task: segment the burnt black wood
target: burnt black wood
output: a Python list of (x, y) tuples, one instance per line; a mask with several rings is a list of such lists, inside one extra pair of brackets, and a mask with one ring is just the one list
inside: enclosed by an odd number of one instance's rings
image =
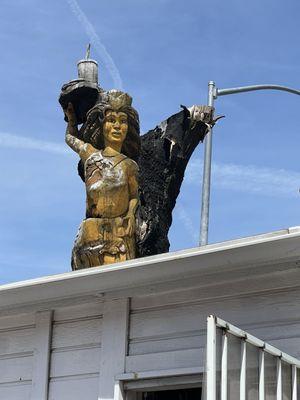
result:
[[(139, 163), (140, 174), (139, 179), (140, 193), (139, 224), (140, 228), (138, 244), (138, 251), (140, 256), (144, 256), (158, 254), (168, 252), (169, 248), (168, 232), (172, 222), (172, 214), (181, 186), (187, 164), (196, 146), (204, 139), (207, 128), (206, 124), (200, 121), (191, 128), (189, 111), (184, 106), (183, 110), (172, 116), (157, 127), (141, 137), (141, 151)], [(146, 231), (143, 233), (143, 224)]]

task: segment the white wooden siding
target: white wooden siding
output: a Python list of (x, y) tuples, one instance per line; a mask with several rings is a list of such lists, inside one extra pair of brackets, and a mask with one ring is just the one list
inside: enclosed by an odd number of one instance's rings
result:
[[(51, 324), (51, 341), (49, 374), (45, 378), (49, 383), (48, 399), (78, 399), (83, 397), (87, 400), (112, 398), (113, 382), (116, 375), (124, 372), (133, 373), (203, 367), (205, 350), (206, 316), (213, 313), (217, 314), (288, 353), (300, 358), (300, 293), (298, 289), (290, 289), (234, 295), (233, 287), (225, 282), (222, 288), (219, 284), (208, 289), (194, 286), (202, 284), (194, 280), (192, 290), (183, 289), (152, 295), (134, 296), (130, 303), (126, 298), (117, 300), (110, 299), (104, 300), (95, 299), (93, 303), (64, 307), (64, 302), (53, 311), (53, 320)], [(46, 311), (0, 318), (0, 399), (35, 399), (34, 372), (39, 377), (39, 368), (34, 368), (37, 358), (38, 334), (43, 335), (50, 331), (49, 327), (36, 323), (50, 316), (51, 311)], [(47, 368), (47, 354), (39, 357), (45, 364), (44, 374), (48, 374)], [(126, 353), (127, 329), (129, 324), (129, 333), (128, 348)], [(236, 292), (240, 290), (241, 286), (235, 286)], [(46, 347), (41, 340), (40, 347)], [(129, 323), (126, 319), (129, 311)]]
[[(285, 290), (234, 295), (234, 287), (224, 284), (221, 290), (218, 286), (209, 288), (210, 297), (208, 299), (208, 291), (202, 288), (187, 290), (174, 291), (166, 294), (151, 296), (138, 296), (133, 298), (131, 304), (129, 340), (129, 350), (126, 362), (126, 372), (134, 372), (158, 369), (170, 369), (175, 367), (194, 367), (203, 366), (203, 355), (206, 343), (206, 316), (212, 314), (220, 315), (247, 330), (256, 336), (295, 356), (300, 358), (300, 290)], [(240, 290), (237, 284), (236, 291)]]
[(102, 315), (96, 316), (90, 316), (78, 317), (75, 319), (66, 320), (62, 321), (54, 321), (53, 328), (52, 345), (52, 349), (64, 349), (70, 346), (95, 345), (99, 347), (101, 341), (102, 319)]
[(30, 399), (31, 392), (34, 344), (35, 325), (34, 314), (0, 318), (0, 399)]
[(23, 382), (19, 384), (1, 384), (0, 387), (0, 399), (7, 400), (31, 400), (31, 381), (27, 382)]
[[(102, 302), (95, 301), (87, 304), (68, 307), (57, 307), (53, 315), (53, 322), (51, 310), (5, 317), (0, 318), (0, 399), (11, 400), (55, 399), (63, 400), (69, 398), (73, 400), (80, 399), (93, 400), (98, 399), (102, 322)], [(49, 396), (47, 394), (49, 383)]]
[(9, 357), (10, 358), (5, 357), (0, 360), (0, 384), (7, 383), (16, 383), (24, 381), (31, 381), (32, 373), (32, 366), (33, 354), (26, 355), (20, 355)]
[(100, 364), (102, 321), (102, 305), (96, 302), (80, 306), (60, 308), (55, 310), (52, 331), (51, 360), (50, 364), (49, 399), (57, 399), (61, 400), (70, 399), (81, 399), (92, 400), (97, 399)]
[(49, 400), (97, 400), (98, 398), (97, 394), (98, 390), (98, 380), (99, 382), (98, 374), (88, 375), (83, 375), (68, 377), (63, 377), (59, 379), (53, 378), (49, 390)]
[(6, 355), (27, 352), (28, 350), (33, 351), (34, 335), (35, 326), (29, 325), (24, 327), (24, 326), (7, 329), (0, 329), (0, 352), (1, 356)]

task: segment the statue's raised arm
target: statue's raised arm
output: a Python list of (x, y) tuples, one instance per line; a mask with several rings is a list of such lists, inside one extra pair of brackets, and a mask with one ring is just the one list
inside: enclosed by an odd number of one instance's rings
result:
[(83, 140), (79, 139), (80, 133), (78, 129), (78, 126), (74, 109), (72, 103), (68, 103), (67, 107), (64, 111), (68, 121), (66, 131), (65, 140), (69, 147), (77, 153), (80, 157), (83, 163), (86, 161), (88, 157), (97, 151), (97, 149), (93, 147), (90, 143), (85, 143)]

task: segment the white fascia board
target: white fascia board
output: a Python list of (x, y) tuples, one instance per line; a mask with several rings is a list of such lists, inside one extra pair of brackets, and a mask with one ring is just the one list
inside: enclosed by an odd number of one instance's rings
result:
[(209, 273), (215, 273), (250, 268), (254, 265), (275, 263), (300, 259), (300, 228), (296, 227), (289, 229), (275, 232), (196, 248), (137, 259), (115, 264), (76, 271), (29, 280), (4, 285), (0, 286), (0, 309), (22, 306), (36, 302), (49, 301), (74, 297), (100, 294), (117, 290), (188, 278), (196, 275), (200, 276)]

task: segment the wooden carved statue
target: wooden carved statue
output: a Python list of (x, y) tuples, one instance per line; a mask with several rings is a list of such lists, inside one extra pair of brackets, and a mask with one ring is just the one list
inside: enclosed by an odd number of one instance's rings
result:
[[(208, 130), (215, 122), (212, 108), (207, 106), (182, 107), (182, 111), (170, 117), (144, 135), (139, 136), (139, 120), (137, 112), (131, 107), (131, 97), (127, 94), (116, 90), (104, 91), (91, 77), (82, 77), (63, 86), (59, 100), (64, 110), (67, 124), (66, 142), (79, 156), (78, 173), (85, 183), (87, 196), (86, 217), (79, 228), (72, 254), (72, 268), (76, 269), (92, 267), (139, 257), (163, 253), (169, 250), (168, 232), (172, 222), (172, 214), (188, 162), (195, 148), (204, 138)], [(89, 60), (83, 60), (85, 69)], [(77, 124), (83, 124), (79, 130)]]
[(131, 107), (131, 98), (127, 94), (113, 90), (106, 94), (105, 102), (99, 103), (90, 110), (87, 116), (87, 120), (79, 132), (76, 117), (72, 103), (69, 103), (65, 111), (68, 121), (66, 133), (66, 142), (79, 156), (84, 168), (84, 177), (86, 188), (86, 218), (81, 224), (75, 242), (72, 254), (72, 269), (78, 269), (112, 263), (135, 258), (136, 254), (136, 248), (135, 233), (136, 229), (135, 216), (138, 203), (138, 167), (134, 159), (138, 159), (140, 146), (138, 113)]

